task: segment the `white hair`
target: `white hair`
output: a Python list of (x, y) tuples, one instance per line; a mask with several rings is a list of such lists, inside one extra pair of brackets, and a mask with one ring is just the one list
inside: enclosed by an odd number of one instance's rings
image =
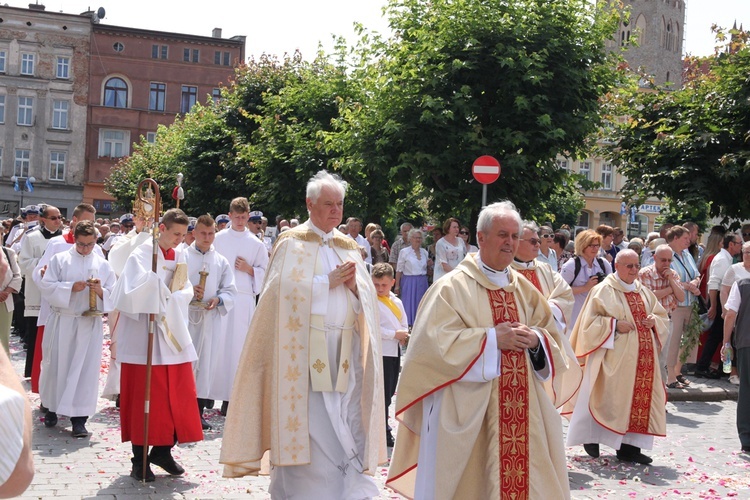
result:
[(308, 198), (314, 203), (316, 202), (323, 187), (329, 187), (335, 190), (344, 198), (348, 186), (347, 182), (337, 175), (328, 173), (325, 169), (318, 172), (308, 181), (306, 189), (306, 197)]
[(410, 242), (412, 237), (418, 235), (422, 237), (424, 237), (422, 230), (419, 228), (414, 228), (409, 231), (408, 235), (408, 239)]
[(537, 235), (539, 235), (540, 231), (540, 227), (538, 226), (536, 222), (532, 221), (524, 220), (522, 223), (522, 230), (530, 229), (528, 230), (530, 230)]
[(412, 224), (408, 222), (405, 222), (401, 224), (400, 229), (402, 231), (406, 230), (408, 227), (409, 229), (413, 228), (413, 226)]
[(523, 223), (521, 217), (513, 203), (507, 200), (505, 201), (493, 203), (483, 208), (479, 215), (477, 225), (477, 231), (484, 233), (487, 233), (491, 229), (494, 219), (505, 216), (513, 217), (518, 222), (518, 235), (521, 236)]

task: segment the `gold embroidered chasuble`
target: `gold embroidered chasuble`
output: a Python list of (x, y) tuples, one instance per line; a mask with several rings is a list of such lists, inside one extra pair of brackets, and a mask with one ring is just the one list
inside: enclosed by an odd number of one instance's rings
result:
[[(553, 271), (549, 264), (535, 260), (528, 263), (512, 262), (511, 267), (535, 286), (551, 305), (554, 304), (559, 310), (565, 322), (571, 319), (575, 299), (572, 290), (559, 273)], [(560, 336), (560, 345), (567, 357), (568, 370), (563, 374), (544, 382), (545, 389), (556, 407), (560, 408), (568, 401), (572, 399), (580, 387), (583, 379), (583, 372), (578, 363), (574, 352), (566, 335)], [(571, 415), (563, 413), (566, 418)]]
[[(502, 289), (491, 283), (478, 267), (473, 255), (469, 255), (457, 266), (456, 270), (431, 286), (422, 301), (405, 357), (398, 389), (396, 415), (400, 422), (387, 485), (408, 498), (413, 498), (419, 458), (424, 399), (440, 389), (442, 395), (437, 432), (437, 454), (434, 473), (436, 498), (501, 498), (501, 477), (515, 474), (517, 470), (502, 470), (500, 462), (502, 442), (507, 446), (522, 435), (516, 431), (501, 435), (500, 409), (505, 402), (499, 396), (498, 378), (482, 383), (460, 381), (475, 362), (481, 362), (486, 342), (486, 329), (495, 325), (488, 291), (513, 295), (519, 322), (541, 331), (550, 356), (546, 361), (556, 377), (568, 368), (558, 346), (559, 336), (550, 309), (541, 294), (527, 281), (510, 269), (510, 284)], [(570, 498), (560, 415), (556, 411), (533, 369), (526, 352), (516, 360), (524, 364), (528, 423), (528, 492), (526, 498), (537, 499)]]
[[(320, 341), (322, 321), (311, 314), (313, 281), (323, 240), (304, 224), (281, 234), (274, 247), (260, 299), (243, 350), (231, 397), (233, 410), (228, 413), (220, 459), (226, 477), (238, 477), (261, 472), (261, 458), (264, 474), (268, 465), (278, 466), (303, 465), (311, 462), (308, 423), (308, 390), (314, 378), (328, 374), (328, 390), (346, 391), (346, 382), (340, 377), (332, 383), (328, 364), (336, 362), (339, 366), (339, 373), (348, 372), (351, 361), (346, 359), (346, 334), (342, 334), (341, 361), (321, 359), (326, 349), (317, 349), (310, 344)], [(361, 405), (362, 427), (366, 431), (365, 448), (361, 457), (365, 473), (374, 474), (378, 465), (387, 461), (383, 421), (384, 409), (382, 363), (377, 313), (378, 308), (375, 290), (355, 242), (335, 229), (335, 236), (327, 243), (342, 261), (352, 260), (358, 263), (356, 276), (361, 312), (353, 318), (353, 327), (360, 336), (361, 345), (359, 359), (363, 374), (356, 382), (362, 385)]]
[[(666, 436), (666, 393), (658, 365), (658, 354), (668, 334), (668, 315), (652, 292), (635, 280), (635, 291), (631, 292), (625, 289), (615, 274), (609, 274), (603, 283), (593, 288), (589, 293), (571, 335), (571, 343), (582, 365), (590, 365), (591, 375), (591, 393), (589, 403), (589, 412), (598, 424), (620, 435), (630, 432), (658, 436)], [(625, 334), (615, 334), (614, 349), (601, 348), (613, 331), (615, 320), (631, 322), (637, 329)], [(642, 323), (649, 314), (656, 318), (656, 326), (648, 331)], [(574, 400), (565, 407), (572, 411)]]

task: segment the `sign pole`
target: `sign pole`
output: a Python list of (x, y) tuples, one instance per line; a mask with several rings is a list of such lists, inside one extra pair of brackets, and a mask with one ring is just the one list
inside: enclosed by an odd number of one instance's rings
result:
[(483, 184), (482, 193), (482, 203), (481, 207), (482, 209), (487, 206), (487, 184)]

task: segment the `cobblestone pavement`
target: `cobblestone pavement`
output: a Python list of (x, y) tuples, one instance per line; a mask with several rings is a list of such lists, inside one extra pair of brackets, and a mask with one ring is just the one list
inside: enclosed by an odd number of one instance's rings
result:
[[(38, 408), (38, 395), (30, 394), (34, 416), (34, 448), (36, 476), (23, 498), (145, 498), (236, 498), (267, 499), (268, 477), (223, 479), (218, 461), (224, 419), (215, 409), (206, 411), (213, 430), (205, 432), (205, 441), (176, 447), (173, 454), (187, 471), (182, 477), (172, 478), (155, 466), (156, 481), (145, 486), (129, 477), (131, 448), (129, 443), (120, 443), (119, 414), (112, 401), (100, 399), (97, 412), (86, 425), (92, 436), (84, 439), (71, 438), (69, 419), (61, 416), (57, 428), (45, 429)], [(741, 454), (735, 426), (736, 402), (728, 399), (721, 401), (692, 401), (668, 403), (668, 438), (656, 438), (655, 449), (648, 453), (655, 459), (651, 467), (620, 463), (614, 456), (614, 451), (602, 446), (601, 458), (590, 459), (580, 447), (568, 448), (567, 453), (572, 499), (691, 498), (699, 499), (750, 498), (750, 455)], [(16, 337), (12, 337), (12, 360), (17, 372), (22, 374), (25, 355)], [(381, 468), (375, 478), (382, 492), (380, 498), (402, 498), (384, 487), (386, 468)], [(728, 384), (711, 382), (697, 383), (694, 394), (717, 387), (729, 394), (733, 390)], [(103, 386), (108, 364), (108, 350), (105, 344), (100, 381)]]

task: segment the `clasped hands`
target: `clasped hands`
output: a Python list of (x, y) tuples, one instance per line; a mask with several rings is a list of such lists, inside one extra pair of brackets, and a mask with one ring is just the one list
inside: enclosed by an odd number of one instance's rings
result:
[[(193, 285), (194, 294), (194, 298), (199, 301), (202, 301), (204, 296), (205, 291), (204, 288), (199, 285)], [(211, 310), (217, 307), (219, 303), (219, 297), (213, 297), (206, 302), (205, 310)]]
[(79, 292), (89, 288), (94, 291), (99, 298), (103, 298), (103, 290), (101, 286), (101, 281), (97, 279), (93, 280), (79, 281), (74, 282), (72, 288), (72, 292)]
[(505, 322), (495, 325), (495, 329), (497, 342), (497, 347), (504, 350), (519, 351), (526, 349), (536, 349), (539, 345), (539, 338), (534, 331), (527, 326), (517, 322)]
[[(622, 334), (626, 334), (631, 331), (635, 330), (635, 325), (629, 321), (621, 320), (617, 320), (616, 332)], [(649, 329), (655, 327), (656, 322), (653, 315), (648, 315), (643, 322), (643, 326)]]
[(353, 293), (357, 294), (356, 275), (356, 264), (352, 261), (348, 261), (336, 266), (336, 268), (328, 274), (329, 285), (329, 289), (335, 288), (343, 284), (347, 286)]

